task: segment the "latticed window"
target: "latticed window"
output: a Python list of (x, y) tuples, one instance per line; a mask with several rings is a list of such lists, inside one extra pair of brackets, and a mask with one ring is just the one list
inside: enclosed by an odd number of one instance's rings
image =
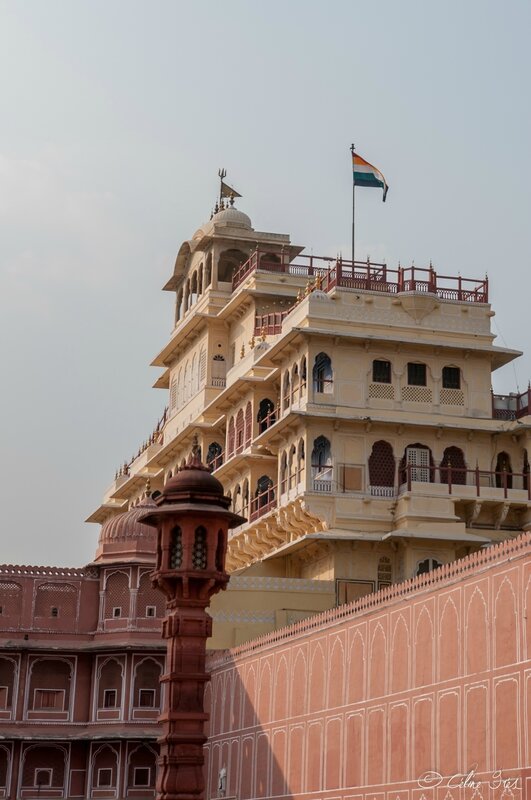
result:
[(0, 581), (0, 604), (2, 607), (2, 616), (17, 616), (21, 614), (22, 600), (22, 590), (20, 584), (13, 581)]
[(395, 459), (393, 453), (393, 449), (389, 443), (382, 440), (374, 443), (372, 447), (372, 451), (369, 457), (369, 478), (371, 486), (394, 486), (395, 480)]
[(181, 528), (178, 526), (172, 530), (171, 535), (170, 558), (170, 569), (179, 569), (182, 565), (183, 555), (182, 532)]
[(442, 369), (442, 384), (443, 388), (454, 389), (461, 389), (461, 380), (460, 369), (457, 367), (447, 366)]
[(392, 563), (390, 558), (386, 556), (382, 556), (379, 560), (378, 565), (378, 588), (390, 585), (392, 582)]
[(372, 381), (378, 383), (391, 383), (391, 364), (389, 361), (381, 360), (373, 360), (373, 374)]
[[(129, 616), (130, 595), (129, 582), (129, 577), (125, 572), (119, 571), (109, 575), (106, 582), (105, 595), (105, 619), (110, 619), (117, 616), (128, 618)], [(120, 608), (120, 613), (116, 614), (115, 609)]]
[(74, 585), (67, 583), (45, 583), (37, 587), (35, 606), (35, 617), (68, 617), (74, 620), (77, 610), (77, 590)]
[(195, 530), (194, 545), (192, 555), (192, 562), (193, 568), (199, 570), (206, 569), (207, 563), (207, 534), (206, 530), (202, 525)]
[(426, 365), (419, 363), (414, 363), (410, 362), (407, 366), (408, 376), (408, 385), (413, 386), (426, 386)]
[(174, 377), (171, 382), (170, 391), (170, 410), (176, 409), (177, 403), (177, 379), (178, 378)]
[(140, 577), (137, 599), (137, 617), (162, 617), (164, 613), (165, 604), (163, 594), (151, 584), (150, 572), (144, 572)]

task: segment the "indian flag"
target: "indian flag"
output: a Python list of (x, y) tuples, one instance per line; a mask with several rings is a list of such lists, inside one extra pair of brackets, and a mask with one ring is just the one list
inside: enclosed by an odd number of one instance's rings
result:
[(385, 202), (388, 189), (389, 188), (383, 174), (375, 167), (356, 153), (352, 151), (353, 174), (353, 178), (355, 186), (374, 187), (378, 187), (383, 189), (383, 201)]

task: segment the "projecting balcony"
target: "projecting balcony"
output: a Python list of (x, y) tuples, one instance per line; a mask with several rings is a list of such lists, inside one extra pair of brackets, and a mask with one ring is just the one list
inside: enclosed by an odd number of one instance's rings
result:
[(425, 493), (433, 489), (439, 494), (438, 487), (443, 487), (443, 492), (452, 495), (456, 495), (465, 499), (474, 497), (497, 500), (508, 500), (512, 499), (516, 501), (531, 502), (531, 481), (529, 472), (516, 473), (508, 470), (483, 470), (478, 467), (474, 469), (458, 468), (450, 465), (442, 467), (428, 466), (416, 466), (408, 463), (400, 472), (398, 487), (371, 487), (371, 489), (387, 488), (397, 494), (419, 491)]
[[(291, 259), (288, 252), (281, 252), (273, 258), (271, 254), (257, 250), (234, 272), (232, 286), (233, 292), (252, 274), (258, 272), (273, 273), (318, 280), (319, 288), (327, 293), (337, 286), (355, 290), (391, 294), (414, 293), (433, 296), (443, 300), (471, 303), (488, 303), (488, 279), (481, 280), (452, 276), (440, 275), (431, 265), (427, 268), (414, 267), (391, 269), (385, 264), (316, 256), (303, 254)], [(283, 319), (288, 312), (274, 315), (267, 315), (275, 318), (265, 323), (267, 327), (272, 326), (276, 332), (280, 332)]]
[(511, 393), (507, 395), (496, 394), (492, 393), (492, 415), (493, 419), (504, 420), (516, 420), (529, 414), (531, 406), (531, 389), (529, 386), (528, 389), (520, 394), (516, 393)]

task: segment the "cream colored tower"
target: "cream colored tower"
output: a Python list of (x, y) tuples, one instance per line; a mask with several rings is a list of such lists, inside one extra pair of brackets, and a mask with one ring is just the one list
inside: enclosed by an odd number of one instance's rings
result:
[(250, 520), (230, 533), (228, 566), (232, 573), (230, 589), (213, 602), (215, 625), (214, 647), (232, 645), (322, 609), (407, 578), (531, 527), (531, 492), (528, 456), (530, 441), (529, 392), (495, 397), (491, 391), (491, 372), (520, 354), (493, 344), (487, 281), (439, 276), (432, 267), (391, 270), (382, 265), (305, 256), (287, 235), (255, 231), (248, 216), (228, 203), (180, 247), (173, 274), (163, 289), (175, 294), (175, 319), (170, 339), (152, 363), (164, 369), (155, 386), (169, 392), (168, 410), (133, 462), (124, 466), (89, 521), (101, 522), (141, 501), (147, 476), (157, 491), (188, 457), (194, 434), (199, 438), (202, 456), (233, 498), (233, 510)]

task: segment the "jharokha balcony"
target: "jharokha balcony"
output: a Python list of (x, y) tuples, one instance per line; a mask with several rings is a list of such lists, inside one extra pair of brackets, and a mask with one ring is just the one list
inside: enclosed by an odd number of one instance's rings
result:
[[(258, 271), (284, 274), (311, 279), (319, 278), (319, 288), (328, 293), (336, 286), (359, 291), (381, 292), (389, 294), (408, 293), (432, 294), (440, 299), (472, 303), (488, 303), (488, 279), (479, 280), (453, 276), (440, 275), (431, 265), (427, 268), (412, 267), (391, 269), (385, 263), (374, 263), (301, 254), (291, 261), (288, 252), (275, 255), (257, 250), (234, 272), (232, 285), (233, 291), (239, 287), (248, 276)], [(275, 325), (281, 324), (281, 319), (273, 321)]]

